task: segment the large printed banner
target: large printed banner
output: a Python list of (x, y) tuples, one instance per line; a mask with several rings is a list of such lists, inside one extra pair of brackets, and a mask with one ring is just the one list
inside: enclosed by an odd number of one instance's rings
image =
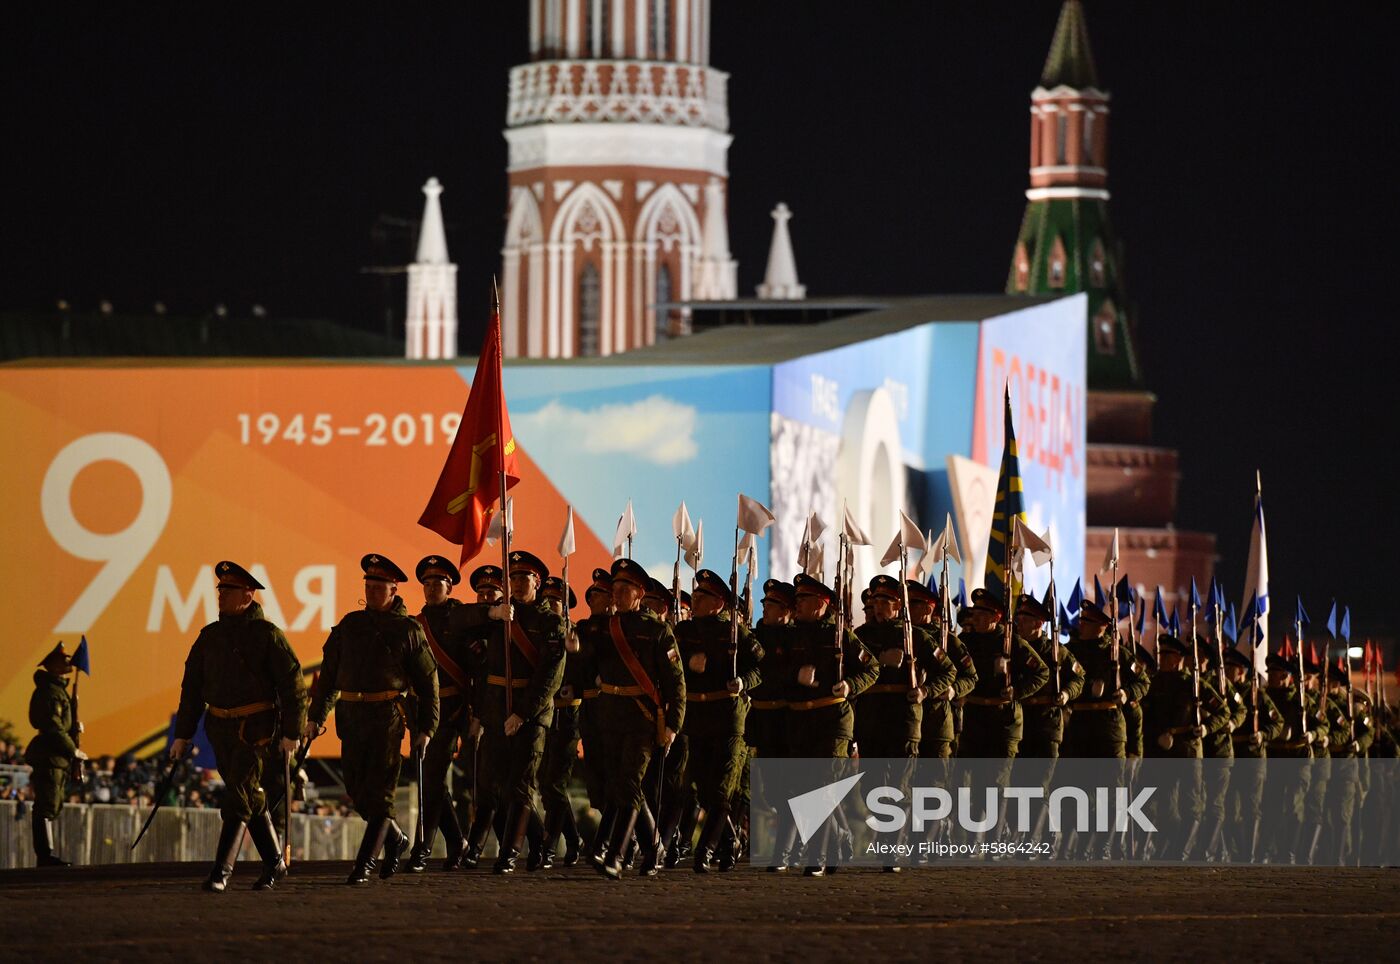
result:
[[(240, 561), (268, 588), (258, 596), (269, 619), (284, 627), (305, 668), (317, 665), (326, 635), (342, 614), (361, 605), (363, 585), (358, 559), (368, 552), (384, 553), (409, 572), (426, 553), (455, 553), (456, 548), (415, 524), (441, 467), (465, 400), (470, 369), (387, 366), (15, 369), (0, 371), (0, 410), (5, 467), (0, 486), (7, 513), (0, 576), (12, 596), (0, 649), (0, 715), (28, 736), (27, 707), (35, 664), (60, 639), (72, 649), (82, 633), (89, 638), (93, 675), (80, 689), (88, 752), (120, 752), (163, 737), (176, 704), (183, 662), (199, 628), (217, 617), (213, 566), (222, 557)], [(532, 459), (529, 437), (520, 432), (523, 480), (517, 488), (517, 541), (555, 567), (567, 500)], [(607, 564), (609, 551), (581, 518), (570, 580), (581, 588), (593, 566)], [(413, 583), (400, 588), (412, 612), (422, 605), (420, 589)], [(317, 746), (318, 753), (339, 753), (333, 730)]]

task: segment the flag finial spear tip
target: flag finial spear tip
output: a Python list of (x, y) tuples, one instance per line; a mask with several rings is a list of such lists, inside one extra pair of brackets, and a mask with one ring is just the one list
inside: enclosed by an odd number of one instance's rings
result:
[(494, 310), (499, 310), (500, 306), (500, 301), (498, 285), (496, 276), (493, 272), (492, 281), (492, 305)]

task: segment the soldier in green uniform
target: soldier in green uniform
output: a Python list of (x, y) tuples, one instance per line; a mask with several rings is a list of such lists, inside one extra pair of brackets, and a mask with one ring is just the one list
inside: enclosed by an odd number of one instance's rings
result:
[[(1203, 692), (1208, 692), (1219, 707), (1218, 714), (1212, 709), (1212, 722), (1202, 744), (1202, 758), (1217, 762), (1203, 765), (1203, 802), (1202, 825), (1187, 859), (1215, 859), (1220, 856), (1229, 786), (1233, 770), (1234, 750), (1233, 735), (1244, 723), (1249, 710), (1242, 696), (1229, 684), (1219, 657), (1220, 650), (1211, 638), (1198, 638), (1197, 648)], [(1234, 649), (1234, 641), (1228, 634), (1223, 636), (1228, 649)]]
[(420, 872), (426, 869), (439, 829), (443, 833), (447, 847), (443, 870), (457, 870), (464, 848), (464, 834), (449, 795), (447, 778), (463, 729), (469, 722), (468, 702), (471, 691), (471, 652), (468, 640), (459, 628), (453, 626), (455, 613), (469, 605), (450, 597), (451, 589), (460, 583), (461, 575), (456, 566), (442, 556), (430, 555), (419, 561), (414, 574), (423, 588), (425, 603), (418, 617), (436, 659), (438, 671), (439, 723), (425, 750), (423, 763), (425, 840), (416, 840), (407, 865), (409, 871)]
[[(574, 806), (568, 790), (580, 744), (580, 718), (584, 692), (593, 686), (587, 665), (578, 653), (579, 645), (570, 625), (562, 681), (554, 699), (554, 715), (547, 738), (540, 774), (540, 789), (545, 811), (545, 836), (538, 869), (547, 869), (553, 865), (557, 841), (562, 836), (565, 842), (564, 866), (573, 866), (579, 861), (581, 842)], [(566, 587), (562, 578), (550, 575), (541, 589), (546, 606), (556, 615), (568, 622), (570, 612), (577, 604), (577, 598), (571, 587)]]
[(952, 685), (941, 692), (931, 691), (924, 705), (920, 737), (919, 754), (921, 758), (949, 759), (952, 755), (959, 717), (954, 701), (961, 701), (977, 687), (977, 672), (975, 664), (955, 631), (950, 627), (944, 647), (942, 608), (938, 594), (918, 582), (908, 581), (907, 585), (911, 617), (916, 629), (929, 635), (936, 647), (943, 648), (956, 669), (956, 677)]
[(1154, 821), (1158, 834), (1151, 851), (1161, 859), (1184, 859), (1197, 837), (1203, 807), (1201, 770), (1202, 746), (1211, 716), (1206, 704), (1207, 691), (1203, 682), (1199, 700), (1195, 691), (1196, 679), (1189, 667), (1190, 654), (1186, 645), (1174, 635), (1164, 634), (1157, 639), (1158, 668), (1143, 702), (1144, 744), (1146, 757), (1182, 761), (1180, 765), (1163, 770), (1166, 782), (1153, 797)]
[[(763, 679), (760, 673), (759, 683), (749, 691), (750, 702), (745, 721), (745, 741), (750, 749), (750, 756), (765, 759), (787, 757), (786, 734), (786, 703), (779, 695), (779, 685)], [(764, 653), (764, 661), (781, 665), (793, 632), (792, 618), (797, 604), (793, 584), (770, 578), (763, 584), (762, 617), (752, 631)], [(779, 872), (786, 869), (786, 856), (790, 854), (797, 833), (783, 800), (768, 800), (760, 785), (758, 790), (760, 803), (774, 818), (778, 853), (784, 856), (780, 862), (769, 866), (768, 871)]]
[[(747, 701), (742, 695), (758, 684), (763, 650), (747, 627), (741, 623), (735, 628), (733, 608), (735, 600), (726, 581), (712, 570), (697, 571), (692, 602), (692, 618), (677, 625), (675, 635), (685, 676), (686, 707), (685, 730), (689, 737), (689, 755), (683, 784), (692, 785), (706, 816), (695, 853), (693, 868), (697, 873), (708, 873), (712, 856), (723, 834), (730, 840), (737, 838), (731, 819), (731, 801), (736, 792), (745, 757), (743, 738)], [(721, 870), (734, 867), (733, 845), (729, 844), (720, 861)], [(663, 840), (669, 828), (669, 820), (663, 822)]]
[(1264, 687), (1255, 688), (1252, 658), (1232, 647), (1225, 651), (1226, 677), (1246, 708), (1245, 720), (1231, 735), (1237, 762), (1231, 780), (1227, 810), (1230, 825), (1238, 831), (1227, 841), (1229, 857), (1251, 863), (1257, 860), (1266, 772), (1267, 744), (1277, 739), (1284, 729), (1284, 718)]
[[(367, 884), (382, 848), (384, 857), (379, 876), (384, 880), (394, 875), (408, 839), (395, 822), (395, 795), (402, 763), (400, 748), (406, 726), (411, 728), (413, 753), (423, 753), (438, 726), (439, 712), (437, 668), (421, 625), (410, 615), (398, 592), (398, 585), (408, 576), (387, 557), (373, 553), (362, 557), (360, 564), (364, 575), (365, 609), (347, 613), (332, 630), (325, 644), (318, 690), (313, 698), (305, 735), (309, 738), (336, 710), (336, 731), (342, 743), (343, 779), (354, 809), (366, 822), (366, 828), (347, 884)], [(411, 721), (407, 698), (411, 691), (415, 699)]]
[(1305, 663), (1305, 689), (1310, 716), (1309, 727), (1316, 735), (1312, 746), (1311, 781), (1304, 802), (1303, 822), (1306, 828), (1296, 857), (1298, 862), (1311, 865), (1315, 862), (1328, 816), (1326, 810), (1332, 770), (1331, 744), (1339, 728), (1344, 730), (1346, 726), (1345, 715), (1334, 708), (1322, 681), (1325, 669), (1322, 663), (1309, 659)]
[(1017, 782), (1028, 783), (1036, 780), (1047, 795), (1039, 808), (1031, 838), (1038, 842), (1048, 825), (1048, 797), (1064, 732), (1065, 706), (1080, 695), (1084, 684), (1084, 671), (1067, 646), (1062, 645), (1046, 631), (1053, 614), (1049, 607), (1054, 604), (1048, 594), (1044, 603), (1025, 593), (1018, 598), (1014, 620), (1016, 634), (1028, 642), (1049, 668), (1050, 678), (1046, 686), (1034, 695), (1022, 701), (1024, 728), (1018, 756), (1027, 761), (1023, 766), (1026, 779)]
[(579, 726), (583, 753), (582, 762), (584, 781), (591, 807), (599, 812), (600, 821), (588, 851), (589, 859), (600, 865), (616, 818), (616, 810), (608, 805), (606, 797), (606, 770), (608, 763), (605, 743), (602, 731), (598, 699), (600, 694), (596, 657), (602, 636), (608, 634), (609, 620), (613, 613), (611, 573), (606, 569), (596, 568), (592, 574), (592, 582), (585, 591), (585, 600), (591, 614), (575, 626), (580, 648), (578, 653), (569, 653), (568, 661), (575, 664), (583, 681)]
[(479, 672), (485, 675), (479, 706), (483, 732), (479, 763), (480, 788), (477, 813), (462, 860), (465, 867), (474, 868), (479, 862), (486, 832), (504, 803), (505, 819), (496, 825), (500, 851), (492, 870), (498, 874), (513, 873), (529, 828), (544, 826), (537, 802), (539, 771), (554, 710), (554, 699), (563, 680), (568, 624), (547, 607), (538, 592), (549, 574), (547, 566), (534, 553), (512, 549), (509, 559), (510, 620), (509, 641), (505, 624), (496, 619), (487, 625), (484, 649), (480, 651)]
[(606, 853), (598, 865), (600, 872), (613, 879), (620, 878), (626, 849), (635, 829), (644, 853), (639, 875), (653, 876), (659, 867), (659, 833), (642, 788), (654, 752), (670, 748), (685, 719), (685, 680), (671, 626), (662, 617), (640, 605), (651, 581), (642, 566), (626, 558), (614, 561), (611, 570), (614, 614), (607, 618), (605, 630), (580, 638), (587, 658), (596, 666), (601, 694), (596, 701), (602, 727), (603, 751), (606, 755), (607, 802), (614, 812)]
[[(776, 686), (775, 695), (787, 702), (787, 744), (789, 757), (847, 759), (854, 733), (855, 711), (850, 701), (874, 684), (881, 668), (850, 630), (845, 630), (838, 639), (835, 614), (831, 609), (836, 593), (820, 581), (803, 573), (795, 577), (796, 620), (786, 653), (772, 654), (760, 672)], [(824, 876), (832, 820), (828, 820), (809, 842), (806, 876)]]
[(269, 889), (287, 873), (262, 784), (264, 768), (293, 753), (305, 724), (307, 697), (299, 662), (281, 629), (266, 619), (253, 593), (264, 588), (245, 568), (228, 560), (216, 564), (219, 619), (201, 629), (185, 663), (170, 755), (173, 761), (184, 757), (203, 713), (206, 734), (213, 748), (218, 769), (226, 784), (221, 813), (223, 821), (213, 868), (203, 888), (222, 893), (231, 877), (245, 824), (263, 862), (263, 870), (253, 889)]
[(1024, 727), (1021, 701), (1038, 693), (1049, 680), (1050, 670), (1034, 648), (1023, 638), (1013, 635), (1008, 657), (1004, 624), (1007, 615), (1004, 603), (986, 589), (977, 589), (972, 596), (971, 630), (960, 637), (977, 667), (978, 685), (965, 700), (963, 731), (960, 738), (959, 756), (970, 759), (1000, 759), (1006, 761), (997, 782), (1001, 786), (1019, 749)]
[(1374, 735), (1369, 703), (1364, 692), (1351, 689), (1349, 668), (1339, 660), (1329, 676), (1331, 712), (1338, 723), (1331, 731), (1330, 747), (1332, 772), (1329, 786), (1322, 858), (1324, 863), (1346, 865), (1355, 859), (1354, 821), (1360, 798), (1362, 777), (1360, 759), (1369, 750)]
[(29, 722), (38, 731), (25, 750), (24, 759), (32, 768), (30, 785), (34, 795), (32, 814), (33, 843), (38, 867), (66, 867), (71, 865), (54, 853), (52, 825), (63, 805), (68, 774), (74, 760), (84, 760), (88, 757), (75, 743), (74, 737), (80, 730), (73, 717), (72, 702), (66, 685), (72, 670), (71, 658), (61, 642), (39, 664), (34, 676), (35, 690), (29, 703)]
[[(1296, 863), (1305, 829), (1304, 809), (1313, 774), (1311, 765), (1299, 764), (1270, 766), (1267, 771), (1265, 796), (1269, 846), (1267, 856), (1274, 863)], [(1300, 696), (1299, 672), (1297, 660), (1270, 654), (1267, 660), (1268, 680), (1267, 694), (1283, 717), (1283, 728), (1266, 747), (1270, 760), (1310, 760), (1317, 733), (1311, 724), (1311, 713), (1304, 710), (1305, 692)]]

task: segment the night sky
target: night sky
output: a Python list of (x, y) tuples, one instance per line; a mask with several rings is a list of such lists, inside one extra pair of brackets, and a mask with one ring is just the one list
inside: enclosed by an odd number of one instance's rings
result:
[[(1319, 625), (1334, 594), (1352, 605), (1354, 631), (1392, 636), (1400, 608), (1394, 589), (1396, 406), (1381, 364), (1393, 319), (1379, 282), (1395, 275), (1394, 94), (1398, 88), (1390, 16), (1383, 4), (1109, 3), (1085, 6), (1101, 82), (1111, 93), (1110, 168), (1113, 219), (1124, 243), (1148, 386), (1158, 395), (1156, 442), (1181, 449), (1183, 475), (1178, 524), (1218, 532), (1229, 597), (1240, 596), (1256, 467), (1263, 475), (1276, 615), (1288, 612), (1299, 589)], [(7, 187), (0, 308), (49, 309), (60, 296), (84, 311), (106, 297), (121, 311), (146, 311), (158, 299), (177, 313), (203, 312), (220, 301), (241, 315), (260, 302), (273, 316), (322, 317), (383, 331), (386, 284), (360, 268), (411, 261), (423, 180), (440, 178), (451, 253), (459, 267), (463, 346), (476, 343), (501, 242), (505, 196), (504, 114), (508, 66), (527, 59), (526, 4), (475, 2), (430, 7), (405, 3), (351, 17), (294, 5), (26, 8), (5, 39)], [(1058, 18), (1058, 0), (959, 3), (716, 0), (711, 63), (731, 74), (730, 231), (743, 296), (761, 279), (775, 202), (788, 202), (799, 272), (811, 296), (1001, 291), (1025, 201), (1030, 99)], [(401, 279), (387, 289), (396, 329), (404, 311)]]

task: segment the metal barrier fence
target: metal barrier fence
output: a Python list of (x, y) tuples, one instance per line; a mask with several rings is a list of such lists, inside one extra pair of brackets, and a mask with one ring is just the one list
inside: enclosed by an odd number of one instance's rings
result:
[[(203, 861), (211, 860), (222, 823), (218, 809), (162, 807), (135, 853), (130, 849), (151, 809), (123, 804), (67, 804), (62, 808), (55, 830), (55, 850), (64, 860), (83, 865), (101, 864)], [(365, 825), (362, 818), (293, 813), (291, 831), (293, 860), (353, 860)], [(29, 805), (8, 800), (0, 802), (0, 869), (34, 866)], [(411, 828), (416, 817), (415, 803), (400, 800), (401, 827)], [(257, 853), (250, 839), (245, 836), (239, 860), (257, 860)]]

